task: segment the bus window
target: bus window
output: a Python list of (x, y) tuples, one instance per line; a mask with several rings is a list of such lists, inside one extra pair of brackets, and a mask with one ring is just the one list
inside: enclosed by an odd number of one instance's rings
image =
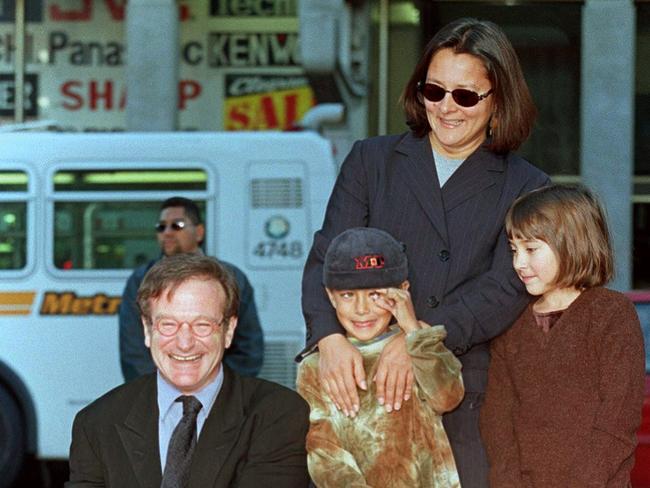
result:
[[(160, 201), (123, 201), (117, 202), (93, 201), (91, 202), (56, 202), (54, 208), (55, 212), (54, 235), (54, 264), (59, 269), (131, 269), (158, 257), (160, 253), (154, 230), (159, 215)], [(205, 202), (196, 201), (204, 215)]]
[(28, 188), (28, 177), (26, 173), (22, 171), (0, 171), (0, 192), (27, 192)]
[(113, 202), (55, 202), (54, 239), (54, 263), (58, 269), (117, 269), (132, 268), (157, 256), (158, 250), (153, 227), (157, 219), (159, 204), (155, 202), (129, 201)]
[(184, 170), (168, 169), (136, 170), (116, 170), (93, 169), (89, 170), (65, 170), (56, 172), (54, 176), (54, 191), (93, 191), (104, 192), (127, 191), (202, 191), (207, 190), (207, 175), (205, 171), (200, 169), (188, 169)]
[[(158, 219), (161, 200), (160, 191), (180, 193), (189, 190), (207, 190), (207, 173), (202, 169), (180, 170), (167, 169), (127, 170), (73, 170), (65, 169), (54, 174), (55, 199), (54, 208), (53, 257), (54, 267), (63, 270), (85, 270), (132, 269), (158, 257), (160, 253), (154, 228)], [(205, 218), (205, 200), (193, 198), (197, 202)], [(75, 193), (80, 196), (73, 199), (65, 197)], [(112, 191), (111, 200), (103, 197)], [(116, 199), (115, 193), (119, 193), (120, 198)]]
[(27, 243), (26, 238), (27, 211), (26, 194), (22, 199), (19, 192), (28, 192), (28, 177), (26, 173), (21, 171), (0, 171), (0, 195), (6, 195), (10, 192), (14, 192), (18, 195), (17, 199), (22, 201), (0, 201), (0, 270), (15, 270), (24, 268), (26, 264)]
[(25, 267), (26, 261), (26, 212), (27, 206), (25, 202), (2, 202), (0, 205), (0, 270), (21, 269)]

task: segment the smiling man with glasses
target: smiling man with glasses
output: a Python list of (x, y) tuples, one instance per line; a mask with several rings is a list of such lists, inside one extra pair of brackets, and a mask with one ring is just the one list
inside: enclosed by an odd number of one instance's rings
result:
[[(159, 259), (184, 253), (203, 253), (201, 246), (205, 236), (205, 229), (198, 206), (192, 200), (181, 197), (172, 197), (162, 203), (158, 220), (154, 227), (161, 250), (161, 257), (135, 269), (126, 284), (119, 310), (119, 335), (121, 369), (126, 382), (144, 374), (153, 372), (155, 368), (151, 355), (145, 344), (144, 330), (136, 302), (137, 291), (146, 273)], [(264, 348), (263, 333), (259, 320), (252, 287), (244, 273), (234, 265), (222, 261), (223, 265), (234, 275), (241, 293), (240, 307), (238, 311), (239, 323), (233, 338), (233, 344), (227, 351), (224, 361), (237, 372), (245, 376), (256, 376), (262, 367)]]
[(290, 488), (307, 487), (309, 480), (306, 463), (305, 441), (308, 425), (309, 406), (293, 391), (269, 381), (241, 376), (222, 363), (225, 352), (232, 345), (238, 325), (239, 291), (234, 276), (218, 260), (196, 253), (180, 253), (161, 260), (148, 271), (138, 291), (137, 302), (144, 326), (145, 344), (151, 351), (156, 373), (143, 376), (111, 391), (81, 411), (75, 419), (70, 454), (70, 481), (66, 487), (97, 486), (116, 487), (154, 486), (164, 488), (210, 488), (279, 486)]

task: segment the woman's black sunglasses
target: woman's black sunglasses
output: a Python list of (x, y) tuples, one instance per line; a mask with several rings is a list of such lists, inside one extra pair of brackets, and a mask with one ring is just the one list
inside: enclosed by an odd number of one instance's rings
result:
[(445, 97), (446, 93), (450, 93), (456, 104), (463, 107), (472, 107), (476, 105), (482, 100), (489, 96), (493, 91), (492, 89), (481, 95), (471, 90), (459, 88), (450, 91), (436, 84), (431, 83), (419, 82), (417, 87), (419, 92), (428, 100), (432, 102), (439, 102)]

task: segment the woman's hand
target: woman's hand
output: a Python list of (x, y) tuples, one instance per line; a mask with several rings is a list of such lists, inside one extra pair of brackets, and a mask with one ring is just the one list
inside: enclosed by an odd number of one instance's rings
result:
[(390, 413), (393, 409), (400, 410), (403, 401), (408, 401), (411, 395), (413, 384), (413, 380), (412, 361), (406, 350), (406, 342), (404, 333), (400, 333), (387, 343), (380, 356), (377, 372), (373, 380), (376, 384), (377, 397), (380, 404), (384, 405), (386, 411)]
[(361, 353), (341, 334), (332, 334), (318, 341), (320, 381), (325, 390), (338, 409), (343, 411), (346, 416), (355, 417), (359, 409), (359, 399), (356, 387), (366, 390), (367, 386)]

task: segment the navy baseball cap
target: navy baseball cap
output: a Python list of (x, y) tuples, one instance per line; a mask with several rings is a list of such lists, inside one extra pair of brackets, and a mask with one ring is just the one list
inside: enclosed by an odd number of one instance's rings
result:
[(405, 246), (383, 230), (367, 227), (358, 227), (346, 230), (333, 239), (328, 248), (324, 259), (323, 276), (323, 283), (325, 287), (332, 289), (351, 289), (380, 288), (398, 286), (408, 278), (408, 262), (405, 250)]

